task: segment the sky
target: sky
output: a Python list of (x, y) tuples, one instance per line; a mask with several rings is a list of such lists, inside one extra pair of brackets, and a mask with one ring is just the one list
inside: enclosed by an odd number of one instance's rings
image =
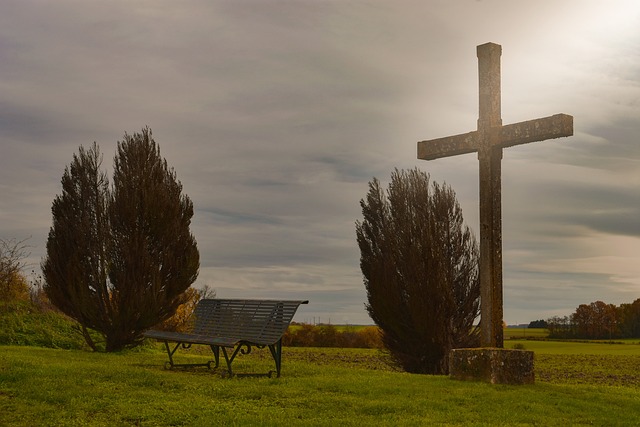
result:
[(0, 12), (0, 239), (29, 239), (28, 271), (39, 269), (51, 223), (51, 202), (61, 191), (61, 175), (80, 146), (97, 142), (104, 154), (104, 167), (110, 174), (117, 141), (147, 126), (196, 207), (191, 229), (199, 244), (201, 263), (197, 287), (208, 285), (222, 298), (268, 298), (309, 299), (294, 319), (306, 323), (369, 324), (354, 223), (362, 218), (360, 203), (375, 176), (386, 188), (393, 170), (418, 168), (455, 190), (467, 224), (478, 234), (478, 163), (476, 153), (424, 162), (416, 157), (417, 142), (476, 130), (478, 110), (477, 45), (492, 42), (502, 45), (502, 122), (507, 124), (563, 113), (574, 116), (574, 136), (504, 149), (502, 172), (504, 318), (509, 325), (571, 314), (578, 305), (599, 300), (618, 305), (640, 298), (640, 5), (638, 1), (546, 0), (424, 0), (420, 1), (238, 0), (58, 1), (2, 0)]

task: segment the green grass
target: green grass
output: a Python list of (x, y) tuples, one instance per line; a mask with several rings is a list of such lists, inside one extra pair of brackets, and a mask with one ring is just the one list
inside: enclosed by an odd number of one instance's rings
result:
[(84, 341), (74, 322), (60, 314), (53, 311), (43, 311), (27, 301), (18, 302), (0, 302), (0, 344), (34, 346), (70, 349), (81, 349), (85, 347)]
[(570, 384), (599, 384), (617, 386), (640, 387), (640, 343), (637, 339), (616, 341), (609, 343), (595, 341), (591, 342), (565, 341), (510, 340), (505, 342), (505, 348), (523, 347), (535, 353), (536, 374), (537, 380)]
[[(282, 378), (225, 378), (204, 369), (166, 371), (162, 368), (167, 356), (155, 348), (112, 354), (100, 354), (81, 351), (8, 346), (0, 346), (0, 425), (89, 425), (93, 426), (132, 425), (154, 426), (159, 425), (348, 425), (637, 425), (640, 421), (640, 387), (624, 383), (609, 387), (596, 378), (581, 384), (554, 378), (526, 386), (509, 386), (455, 381), (445, 377), (414, 375), (394, 371), (388, 368), (375, 350), (285, 348)], [(240, 358), (236, 371), (259, 369), (270, 364), (264, 350)], [(602, 369), (615, 372), (615, 363), (636, 355), (590, 355), (596, 358), (615, 358)], [(182, 360), (206, 360), (204, 356), (194, 351), (180, 356)], [(553, 366), (537, 360), (540, 369), (553, 370)], [(571, 364), (571, 356), (546, 354), (545, 357), (566, 358)]]

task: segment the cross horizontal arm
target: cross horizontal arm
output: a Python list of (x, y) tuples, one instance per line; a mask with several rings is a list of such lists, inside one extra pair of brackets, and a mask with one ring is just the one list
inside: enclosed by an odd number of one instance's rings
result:
[(564, 114), (558, 114), (548, 117), (522, 122), (502, 126), (500, 133), (500, 142), (499, 146), (502, 148), (555, 138), (566, 137), (573, 135), (573, 116)]
[(478, 131), (466, 133), (427, 141), (420, 141), (417, 145), (418, 159), (428, 160), (470, 153), (478, 150)]

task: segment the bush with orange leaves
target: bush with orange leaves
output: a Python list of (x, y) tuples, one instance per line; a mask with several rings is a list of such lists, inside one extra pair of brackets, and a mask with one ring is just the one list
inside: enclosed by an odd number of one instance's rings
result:
[(173, 316), (160, 324), (154, 327), (154, 329), (179, 332), (187, 332), (190, 326), (190, 320), (197, 305), (201, 299), (215, 298), (215, 290), (211, 289), (207, 284), (202, 289), (198, 289), (191, 287), (184, 292), (185, 302), (180, 305)]
[(22, 271), (25, 265), (24, 259), (28, 257), (27, 247), (24, 240), (18, 241), (14, 239), (8, 240), (0, 239), (0, 302), (29, 301), (29, 288), (28, 283)]

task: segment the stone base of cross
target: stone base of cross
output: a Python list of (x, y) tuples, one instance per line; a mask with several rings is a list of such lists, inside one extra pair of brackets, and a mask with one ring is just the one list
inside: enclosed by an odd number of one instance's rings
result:
[(565, 114), (559, 114), (548, 117), (503, 126), (501, 116), (500, 66), (501, 46), (493, 43), (477, 46), (479, 70), (479, 117), (476, 131), (427, 141), (418, 142), (418, 159), (428, 160), (474, 152), (478, 152), (479, 166), (480, 216), (480, 266), (481, 310), (481, 347), (503, 348), (502, 246), (501, 223), (501, 161), (503, 148), (549, 139), (569, 136), (573, 135), (573, 117)]

